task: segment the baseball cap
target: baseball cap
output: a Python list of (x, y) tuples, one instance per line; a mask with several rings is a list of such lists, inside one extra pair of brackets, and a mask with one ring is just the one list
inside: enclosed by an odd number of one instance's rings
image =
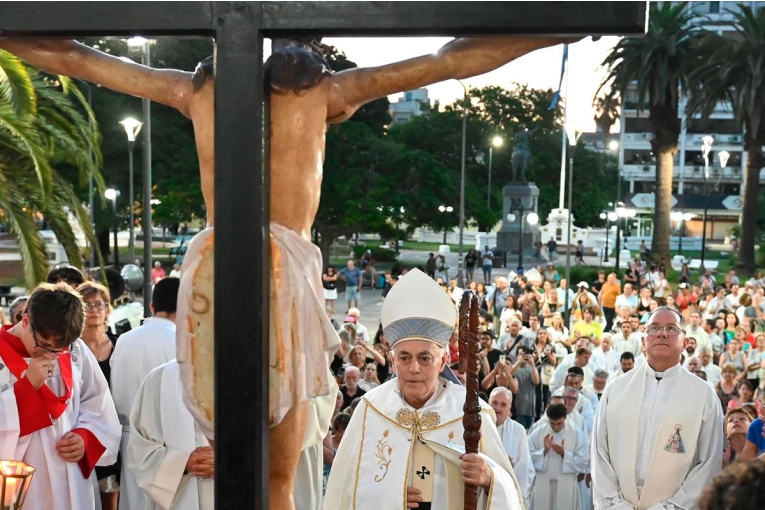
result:
[(355, 323), (356, 321), (357, 320), (355, 316), (350, 315), (346, 317), (344, 321), (346, 323)]
[(688, 288), (688, 284), (684, 282), (682, 283), (680, 283), (679, 288), (682, 289)]
[(577, 286), (580, 287), (589, 288), (589, 286), (587, 282), (582, 281), (580, 282), (579, 282)]

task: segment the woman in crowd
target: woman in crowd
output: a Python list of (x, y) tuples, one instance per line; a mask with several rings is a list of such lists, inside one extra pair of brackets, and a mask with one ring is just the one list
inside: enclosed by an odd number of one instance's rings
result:
[(593, 305), (586, 290), (581, 287), (574, 297), (572, 310), (574, 314), (574, 321), (577, 322), (583, 319), (583, 311), (589, 307)]
[(737, 396), (731, 400), (728, 405), (728, 409), (737, 409), (742, 408), (749, 411), (754, 416), (761, 416), (763, 411), (763, 406), (762, 402), (754, 398), (755, 387), (748, 380), (744, 379), (738, 383), (736, 391)]
[(338, 296), (337, 291), (337, 283), (338, 277), (333, 266), (327, 266), (327, 267), (322, 277), (323, 283), (325, 306), (329, 313), (334, 314), (335, 304)]
[(729, 340), (735, 337), (735, 329), (740, 326), (740, 322), (737, 315), (731, 312), (725, 313), (725, 323), (726, 325), (724, 331), (728, 337)]
[[(88, 281), (78, 286), (77, 291), (82, 295), (84, 303), (85, 319), (84, 328), (81, 337), (95, 357), (108, 384), (110, 384), (110, 359), (117, 339), (108, 328), (108, 318), (112, 310), (109, 290), (104, 286), (96, 282)], [(119, 486), (117, 482), (117, 477), (120, 471), (119, 461), (112, 466), (96, 466), (96, 474), (99, 484), (102, 508), (106, 510), (116, 510), (119, 493)]]
[(539, 294), (530, 283), (525, 286), (524, 292), (517, 302), (522, 315), (522, 323), (525, 327), (529, 327), (529, 318), (533, 315), (539, 316), (540, 302)]
[(733, 366), (737, 371), (736, 381), (746, 378), (748, 371), (748, 363), (746, 354), (741, 349), (741, 345), (743, 341), (743, 329), (737, 328), (738, 332), (736, 337), (731, 340), (727, 347), (727, 351), (721, 355), (718, 365), (722, 368), (728, 365)]
[(487, 303), (486, 305), (487, 295), (486, 288), (484, 282), (476, 282), (476, 294), (478, 298), (478, 302), (479, 308), (487, 309)]
[[(665, 306), (679, 312), (681, 312), (676, 303), (675, 297), (670, 294), (670, 295), (666, 296), (665, 301)], [(686, 308), (687, 310), (687, 305)], [(686, 309), (682, 310), (683, 311)]]
[(374, 363), (367, 363), (362, 372), (363, 378), (358, 384), (360, 388), (367, 392), (377, 387), (380, 383), (377, 378), (377, 365)]
[(752, 297), (747, 293), (743, 293), (737, 301), (737, 305), (735, 308), (734, 312), (739, 319), (742, 324), (745, 319), (745, 311), (747, 307), (751, 306), (752, 301)]
[(638, 299), (637, 314), (641, 317), (650, 311), (650, 304), (653, 299), (652, 295), (652, 291), (649, 287), (645, 287), (641, 289), (640, 294)]
[[(545, 328), (552, 326), (554, 316), (558, 309), (558, 299), (556, 289), (549, 288), (546, 292), (545, 296), (546, 296), (544, 304), (542, 306), (543, 325)], [(545, 286), (549, 285), (546, 281)]]
[(683, 263), (681, 269), (679, 273), (679, 282), (682, 283), (688, 283), (691, 281), (691, 277), (690, 270), (687, 263)]
[(722, 379), (714, 385), (716, 393), (722, 405), (723, 411), (727, 410), (729, 402), (736, 397), (736, 387), (737, 383), (736, 378), (738, 373), (736, 367), (731, 364), (725, 364), (722, 368)]
[(506, 303), (506, 307), (502, 311), (500, 317), (500, 325), (506, 324), (508, 318), (517, 316), (521, 317), (521, 312), (516, 300), (516, 299), (512, 293), (507, 297)]
[(731, 409), (726, 413), (724, 421), (724, 433), (726, 437), (726, 447), (723, 453), (723, 468), (727, 466), (738, 459), (746, 444), (746, 436), (750, 425), (752, 421), (752, 417), (742, 409)]
[(550, 393), (549, 384), (557, 364), (557, 356), (548, 332), (546, 328), (541, 328), (537, 331), (537, 335), (534, 346), (534, 358), (535, 366), (539, 373), (540, 377), (540, 384), (536, 386), (536, 416), (539, 417), (547, 406), (550, 398)]
[(748, 373), (747, 378), (756, 390), (760, 385), (762, 370), (762, 363), (765, 358), (765, 333), (758, 333), (755, 337), (755, 348), (751, 349), (747, 352), (748, 364)]
[(655, 284), (653, 290), (653, 296), (660, 304), (664, 302), (668, 296), (672, 296), (673, 294), (671, 287), (666, 277), (666, 273), (663, 271), (659, 271), (659, 280)]
[(563, 318), (561, 312), (557, 312), (553, 314), (551, 326), (547, 328), (550, 339), (555, 347), (558, 354), (560, 355), (562, 350), (567, 351), (562, 355), (571, 352), (572, 344), (568, 328), (565, 327)]

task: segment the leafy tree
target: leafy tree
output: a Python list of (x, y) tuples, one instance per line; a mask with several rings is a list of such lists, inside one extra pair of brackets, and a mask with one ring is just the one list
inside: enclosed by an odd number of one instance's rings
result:
[(685, 2), (677, 3), (663, 2), (650, 4), (648, 34), (644, 37), (628, 37), (621, 40), (603, 62), (609, 73), (600, 88), (610, 88), (606, 102), (616, 95), (625, 97), (630, 86), (636, 83), (638, 101), (637, 108), (639, 112), (648, 107), (650, 120), (653, 130), (651, 145), (657, 161), (656, 170), (655, 213), (651, 252), (655, 261), (670, 264), (669, 240), (671, 231), (670, 212), (672, 195), (673, 155), (677, 152), (680, 130), (680, 122), (677, 114), (680, 89), (685, 87), (688, 70), (687, 64), (692, 60), (692, 41), (701, 33), (695, 22), (695, 15)]
[(721, 36), (710, 31), (700, 40), (697, 59), (693, 63), (689, 78), (690, 96), (688, 109), (691, 114), (701, 111), (706, 116), (710, 115), (719, 102), (728, 102), (732, 107), (737, 121), (744, 129), (744, 149), (747, 154), (747, 162), (742, 213), (742, 223), (737, 268), (751, 275), (756, 270), (755, 247), (758, 214), (763, 210), (757, 205), (760, 185), (759, 173), (765, 162), (763, 147), (765, 143), (765, 9), (760, 8), (755, 12), (747, 5), (739, 5), (737, 11), (728, 11), (733, 18), (734, 35)]
[(94, 239), (91, 233), (89, 217), (69, 179), (80, 184), (86, 183), (92, 171), (100, 190), (104, 188), (100, 173), (101, 155), (99, 148), (100, 137), (95, 119), (80, 91), (65, 77), (52, 78), (41, 74), (5, 51), (0, 51), (0, 221), (7, 223), (18, 242), (26, 275), (26, 282), (30, 288), (45, 280), (48, 269), (48, 258), (44, 244), (38, 233), (38, 224), (44, 224), (52, 229), (63, 246), (71, 264), (80, 267), (82, 259), (68, 215), (70, 210), (92, 243)]

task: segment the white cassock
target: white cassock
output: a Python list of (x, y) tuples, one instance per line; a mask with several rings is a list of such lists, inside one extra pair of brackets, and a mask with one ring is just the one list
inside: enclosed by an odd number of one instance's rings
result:
[(626, 340), (621, 334), (612, 336), (612, 349), (616, 350), (618, 353), (622, 354), (626, 352), (630, 352), (637, 358), (642, 352), (641, 340), (637, 335), (631, 334)]
[(507, 455), (512, 458), (514, 472), (522, 493), (523, 499), (528, 502), (530, 498), (535, 476), (535, 471), (530, 453), (526, 429), (519, 423), (508, 418), (503, 424), (498, 427), (498, 432)]
[(329, 430), (339, 389), (333, 377), (329, 377), (330, 393), (326, 396), (310, 398), (306, 432), (303, 443), (303, 448), (298, 460), (293, 494), (296, 510), (321, 510), (323, 502), (323, 441)]
[[(403, 399), (396, 379), (384, 383), (365, 395), (354, 412), (335, 457), (326, 488), (324, 510), (389, 509), (406, 508), (406, 487), (413, 486), (432, 491), (432, 509), (459, 510), (463, 508), (464, 487), (461, 476), (458, 456), (463, 444), (462, 410), (465, 400), (466, 388), (440, 378), (437, 390), (422, 408), (415, 410)], [(488, 493), (480, 488), (478, 508), (488, 510), (519, 510), (523, 508), (521, 492), (496, 428), (494, 411), (481, 401), (482, 412), (480, 452), (492, 471), (492, 484)]]
[[(577, 426), (589, 437), (592, 430), (595, 414), (595, 408), (597, 405), (597, 396), (589, 392), (586, 395), (583, 390), (579, 392), (577, 403), (574, 408), (576, 413), (580, 416), (582, 422), (577, 421)], [(563, 390), (562, 388), (551, 394), (554, 396), (563, 396)], [(595, 400), (595, 405), (593, 405), (593, 396)]]
[[(548, 422), (541, 425), (532, 431), (529, 437), (529, 444), (531, 455), (536, 473), (536, 477), (533, 492), (533, 510), (580, 510), (581, 505), (577, 480), (577, 474), (586, 472), (588, 462), (588, 442), (583, 432), (576, 427), (572, 427), (567, 418), (565, 427), (558, 433), (554, 432)], [(555, 444), (564, 444), (564, 454), (563, 458), (551, 449), (545, 456), (544, 449), (544, 437), (549, 434), (553, 436)]]
[[(27, 378), (22, 376), (31, 359), (19, 339), (7, 332), (8, 326), (0, 334), (0, 388), (2, 399), (0, 406), (0, 460), (22, 460), (36, 469), (24, 507), (31, 510), (87, 510), (96, 508), (94, 466), (109, 466), (116, 463), (120, 437), (120, 425), (106, 381), (96, 359), (84, 342), (79, 339), (71, 346), (69, 354), (60, 354), (54, 364), (54, 373), (39, 390), (35, 390)], [(55, 446), (62, 436), (72, 431), (81, 436), (85, 446), (85, 454), (78, 463), (67, 462), (56, 454)]]
[[(554, 392), (560, 389), (564, 386), (566, 376), (568, 373), (568, 369), (574, 366), (573, 357), (569, 358), (568, 357), (556, 367), (549, 385), (550, 391)], [(592, 384), (593, 371), (588, 365), (582, 369), (584, 374), (583, 384)]]
[(707, 374), (707, 381), (713, 385), (718, 382), (722, 379), (722, 369), (718, 366), (710, 362), (707, 366), (702, 366), (702, 370)]
[(155, 368), (176, 358), (176, 324), (170, 320), (158, 317), (151, 317), (145, 321), (143, 325), (120, 336), (110, 360), (111, 370), (111, 382), (113, 397), (122, 428), (122, 441), (121, 446), (122, 460), (119, 502), (120, 510), (144, 510), (149, 502), (147, 495), (139, 488), (126, 462), (130, 428), (129, 417), (136, 395), (146, 376)]
[(592, 355), (593, 358), (597, 357), (604, 366), (604, 369), (611, 375), (618, 372), (621, 368), (620, 359), (621, 353), (619, 352), (612, 346), (609, 350), (604, 352), (601, 348), (594, 349)]
[(722, 413), (719, 400), (706, 382), (684, 369), (678, 364), (662, 374), (657, 373), (647, 363), (617, 378), (606, 389), (600, 403), (593, 432), (592, 457), (595, 509), (628, 510), (680, 510), (695, 509), (699, 497), (704, 488), (721, 469), (723, 448)]
[(214, 479), (199, 479), (184, 473), (189, 456), (198, 447), (209, 446), (209, 442), (194, 421), (192, 416), (183, 403), (181, 379), (177, 361), (173, 360), (151, 371), (138, 391), (130, 417), (130, 441), (124, 461), (132, 473), (137, 484), (150, 498), (145, 510), (214, 510)]

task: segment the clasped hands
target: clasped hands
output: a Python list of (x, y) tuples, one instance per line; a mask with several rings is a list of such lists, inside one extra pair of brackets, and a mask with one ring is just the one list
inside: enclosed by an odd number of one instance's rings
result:
[(565, 440), (562, 440), (561, 444), (555, 444), (553, 436), (548, 434), (544, 438), (544, 453), (546, 454), (552, 449), (553, 451), (561, 456), (564, 456), (564, 448)]
[[(460, 467), (462, 479), (464, 483), (477, 486), (483, 488), (488, 491), (490, 489), (492, 480), (492, 472), (485, 460), (479, 454), (471, 453), (466, 453), (459, 456), (461, 462)], [(420, 490), (410, 486), (407, 489), (407, 508), (418, 508), (421, 501)]]
[(214, 453), (212, 447), (208, 446), (196, 448), (190, 455), (186, 465), (186, 471), (189, 475), (206, 478), (214, 478)]

